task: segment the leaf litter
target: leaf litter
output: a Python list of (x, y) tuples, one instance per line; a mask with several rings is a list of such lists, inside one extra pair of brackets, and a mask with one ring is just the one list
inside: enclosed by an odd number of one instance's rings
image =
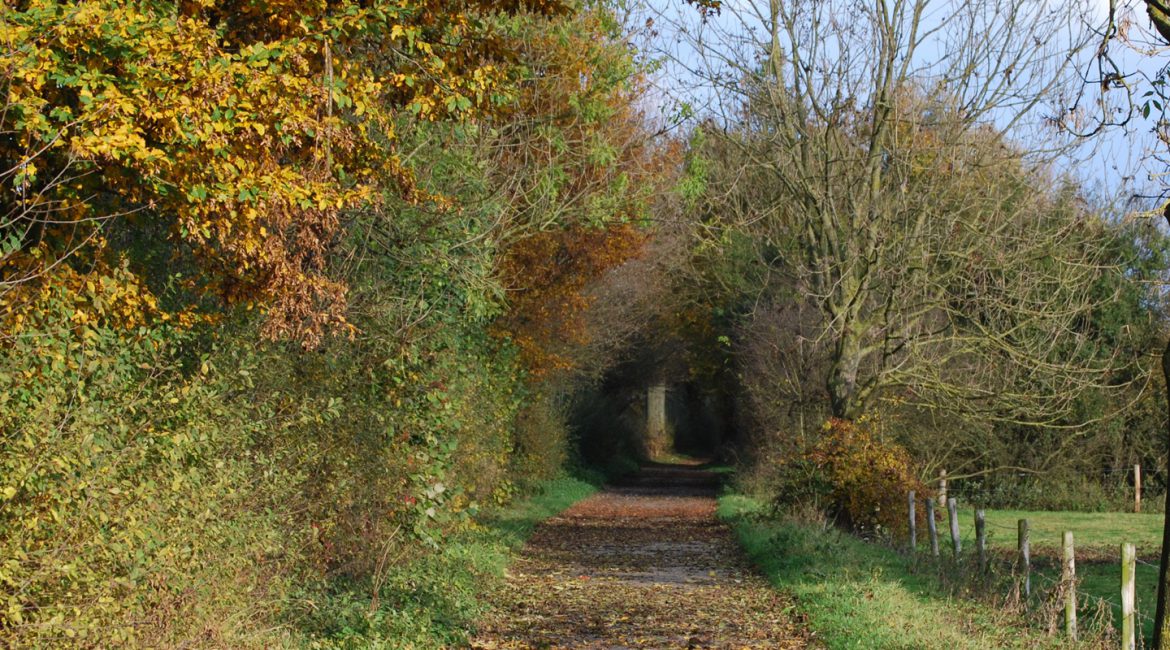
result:
[(480, 650), (575, 648), (598, 649), (651, 648), (774, 649), (817, 647), (791, 597), (775, 591), (753, 570), (730, 531), (715, 515), (718, 480), (716, 474), (688, 466), (650, 466), (625, 484), (596, 494), (539, 526), (510, 570), (506, 584), (494, 597), (495, 607), (482, 623), (470, 647)]

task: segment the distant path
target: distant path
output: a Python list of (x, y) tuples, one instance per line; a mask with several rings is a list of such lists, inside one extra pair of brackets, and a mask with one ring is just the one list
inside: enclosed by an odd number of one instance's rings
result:
[(811, 644), (789, 599), (775, 592), (751, 569), (728, 528), (715, 518), (717, 475), (690, 466), (649, 466), (624, 486), (611, 488), (583, 501), (538, 528), (511, 569), (507, 589), (500, 595), (496, 614), (484, 623), (472, 647), (481, 650), (555, 648), (619, 649), (624, 648), (805, 648)]

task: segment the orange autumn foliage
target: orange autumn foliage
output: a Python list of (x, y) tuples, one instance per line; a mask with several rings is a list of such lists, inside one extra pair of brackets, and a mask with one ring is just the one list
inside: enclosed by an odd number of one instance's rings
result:
[(513, 92), (517, 43), (493, 27), (495, 19), (510, 12), (560, 14), (568, 8), (555, 0), (481, 0), (325, 1), (194, 0), (163, 2), (34, 0), (0, 11), (0, 27), (9, 45), (0, 57), (0, 78), (6, 89), (0, 133), (0, 280), (13, 305), (35, 295), (37, 280), (85, 247), (95, 259), (104, 254), (89, 237), (96, 230), (118, 230), (121, 240), (147, 240), (197, 269), (198, 292), (230, 305), (258, 303), (267, 315), (263, 333), (313, 346), (331, 332), (346, 331), (346, 286), (327, 269), (346, 212), (376, 207), (388, 192), (414, 202), (432, 199), (415, 186), (412, 170), (398, 157), (396, 131), (413, 120), (464, 119), (491, 115)]
[(584, 8), (572, 17), (558, 22), (526, 21), (520, 29), (520, 62), (530, 75), (518, 86), (516, 102), (509, 108), (492, 141), (491, 178), (507, 205), (503, 260), (497, 265), (497, 275), (505, 288), (508, 311), (495, 325), (496, 333), (514, 340), (528, 369), (537, 376), (576, 367), (573, 351), (587, 345), (589, 336), (584, 317), (589, 308), (588, 287), (608, 271), (641, 254), (648, 236), (644, 228), (652, 204), (670, 184), (680, 153), (680, 143), (656, 136), (650, 119), (640, 107), (649, 88), (613, 18), (600, 8)]
[(928, 492), (912, 470), (912, 460), (903, 446), (879, 436), (872, 418), (864, 416), (855, 422), (834, 418), (828, 419), (822, 430), (823, 436), (808, 454), (808, 459), (821, 471), (821, 477), (828, 485), (833, 507), (839, 520), (853, 530), (868, 535), (903, 535), (907, 529), (906, 501), (908, 491), (913, 490), (920, 496), (927, 496)]
[(584, 315), (591, 303), (585, 292), (590, 283), (640, 253), (647, 239), (647, 235), (629, 224), (617, 224), (601, 229), (577, 226), (563, 230), (542, 232), (518, 242), (505, 255), (501, 270), (509, 295), (509, 311), (494, 327), (498, 335), (510, 337), (520, 350), (524, 363), (533, 374), (539, 376), (555, 371), (571, 369), (574, 365), (570, 350), (588, 343)]

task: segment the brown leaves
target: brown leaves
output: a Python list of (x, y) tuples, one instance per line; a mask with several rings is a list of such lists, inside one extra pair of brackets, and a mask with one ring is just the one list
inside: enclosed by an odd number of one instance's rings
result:
[(584, 314), (590, 305), (584, 291), (593, 280), (639, 254), (647, 236), (629, 224), (621, 224), (599, 229), (578, 226), (564, 230), (542, 232), (519, 241), (505, 254), (500, 273), (510, 293), (510, 310), (497, 324), (497, 333), (509, 335), (519, 347), (530, 370), (537, 375), (572, 368), (574, 364), (568, 348), (586, 343)]
[(714, 519), (713, 482), (703, 480), (704, 472), (691, 469), (648, 469), (639, 487), (611, 490), (584, 501), (538, 528), (512, 573), (501, 607), (486, 623), (486, 629), (471, 645), (481, 650), (515, 648), (804, 648), (808, 642), (796, 621), (790, 618), (791, 602), (774, 591), (749, 569), (728, 529)]

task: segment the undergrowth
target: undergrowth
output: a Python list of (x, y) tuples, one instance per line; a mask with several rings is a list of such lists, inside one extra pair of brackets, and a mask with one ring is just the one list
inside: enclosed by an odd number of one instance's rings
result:
[(929, 571), (914, 572), (905, 557), (886, 547), (862, 541), (815, 518), (772, 514), (763, 502), (743, 495), (726, 495), (720, 498), (719, 515), (731, 524), (742, 546), (774, 586), (795, 596), (817, 638), (830, 648), (917, 649), (1049, 648), (1096, 647), (1095, 640), (1072, 646), (1059, 636), (1049, 636), (1029, 627), (1016, 615), (981, 600), (956, 597)]
[(318, 594), (319, 608), (299, 613), (297, 623), (303, 637), (300, 644), (314, 648), (345, 649), (390, 648), (397, 650), (426, 650), (465, 645), (468, 631), (489, 605), (482, 597), (501, 581), (512, 552), (524, 542), (538, 522), (561, 511), (596, 490), (595, 486), (578, 478), (562, 477), (543, 484), (535, 495), (481, 516), (480, 521), (446, 540), (439, 550), (397, 568), (378, 589), (368, 581), (336, 581)]
[[(449, 327), (394, 355), (365, 341), (339, 343), (329, 354), (309, 354), (273, 346), (248, 349), (249, 333), (222, 333), (216, 345), (168, 328), (123, 329), (90, 319), (85, 327), (70, 326), (71, 304), (51, 293), (38, 321), (0, 357), (0, 558), (0, 645), (13, 648), (204, 647), (432, 648), (456, 642), (475, 614), (482, 585), (501, 574), (508, 550), (539, 520), (589, 491), (588, 484), (572, 479), (547, 480), (563, 462), (556, 444), (537, 449), (520, 444), (539, 435), (564, 439), (553, 416), (523, 419), (516, 414), (546, 402), (523, 384), (506, 350), (474, 328)], [(536, 489), (536, 499), (506, 506)]]

